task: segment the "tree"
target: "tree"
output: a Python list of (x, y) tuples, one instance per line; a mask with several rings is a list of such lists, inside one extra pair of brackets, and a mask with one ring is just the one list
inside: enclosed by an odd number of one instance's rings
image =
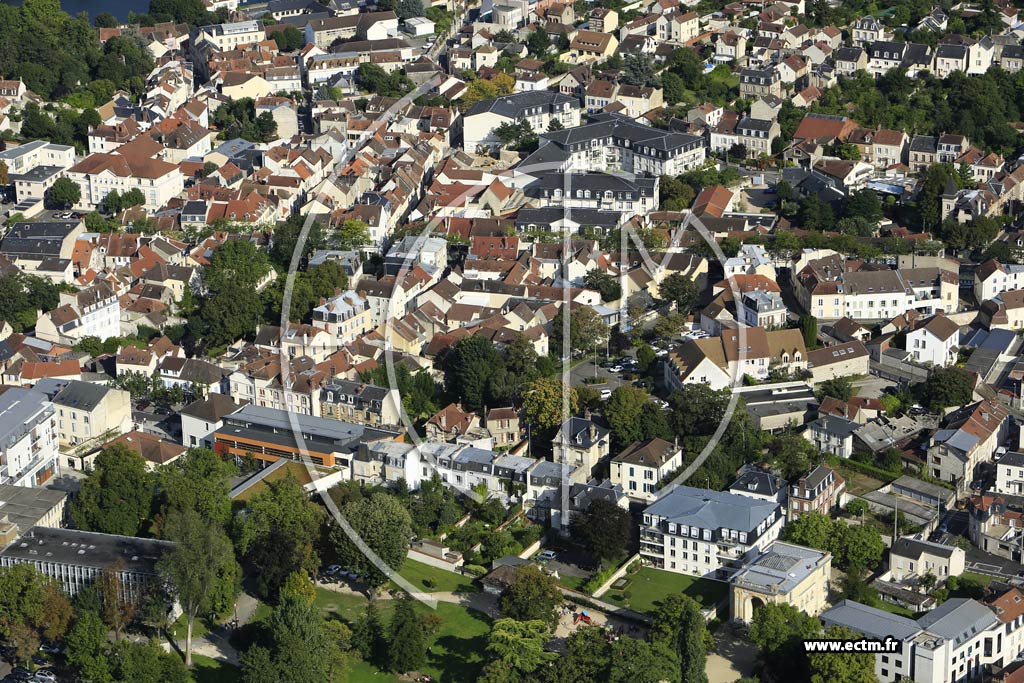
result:
[(150, 515), (153, 499), (152, 476), (147, 470), (143, 457), (122, 444), (116, 444), (101, 451), (96, 457), (93, 470), (81, 483), (79, 494), (72, 501), (69, 514), (78, 529), (127, 536), (139, 536)]
[(96, 582), (96, 591), (101, 600), (101, 614), (104, 621), (114, 632), (116, 639), (120, 639), (121, 633), (135, 619), (135, 604), (127, 595), (126, 589), (122, 581), (121, 576), (125, 568), (125, 562), (119, 557), (113, 564), (104, 567)]
[(474, 410), (482, 407), (487, 399), (491, 397), (491, 380), (502, 368), (502, 357), (490, 340), (480, 335), (474, 335), (459, 341), (444, 357), (445, 382), (448, 392), (459, 399), (467, 409)]
[(422, 619), (416, 612), (412, 598), (407, 594), (402, 593), (402, 597), (398, 599), (391, 623), (391, 636), (389, 642), (390, 667), (392, 671), (403, 673), (418, 669), (424, 661), (426, 656), (426, 635)]
[(353, 647), (363, 660), (383, 665), (383, 660), (386, 654), (387, 644), (384, 627), (382, 623), (376, 601), (370, 600), (367, 604), (363, 615), (355, 621), (352, 631), (352, 643)]
[(627, 53), (623, 59), (623, 73), (621, 77), (622, 82), (632, 85), (639, 86), (659, 85), (653, 61), (645, 55), (636, 53)]
[(919, 577), (918, 583), (924, 592), (927, 593), (934, 589), (938, 581), (936, 575), (930, 570), (927, 571)]
[[(345, 250), (356, 250), (371, 243), (370, 233), (366, 223), (357, 219), (347, 219), (342, 224), (335, 232), (332, 237), (332, 242), (337, 248)], [(410, 263), (409, 268), (411, 269), (414, 264)]]
[(699, 293), (697, 285), (691, 278), (680, 272), (674, 272), (667, 275), (659, 286), (659, 291), (661, 298), (675, 303), (680, 313), (688, 312), (696, 303)]
[(772, 456), (774, 465), (787, 480), (792, 480), (808, 471), (818, 455), (816, 448), (802, 435), (794, 431), (788, 430), (775, 437), (769, 444), (769, 452)]
[(865, 188), (852, 193), (847, 200), (844, 209), (846, 216), (863, 218), (873, 225), (875, 225), (884, 218), (881, 204), (876, 193), (872, 189)]
[(11, 567), (0, 569), (0, 630), (6, 631), (6, 636), (15, 649), (18, 660), (26, 662), (37, 652), (42, 638), (54, 641), (62, 639), (67, 632), (72, 613), (71, 605), (58, 586), (30, 565), (16, 565)]
[(817, 320), (814, 316), (808, 315), (802, 315), (799, 320), (800, 328), (801, 329), (805, 345), (809, 349), (816, 348), (818, 344), (818, 325)]
[(821, 382), (818, 386), (818, 390), (822, 397), (829, 397), (837, 399), (841, 401), (849, 401), (853, 396), (855, 392), (851, 378), (844, 376), (840, 376)]
[(797, 544), (811, 547), (820, 550), (829, 550), (834, 530), (834, 524), (829, 517), (818, 512), (802, 513), (798, 518), (785, 526), (783, 530), (783, 537), (787, 540)]
[(539, 378), (528, 384), (523, 396), (523, 413), (529, 424), (535, 425), (542, 434), (551, 432), (563, 422), (563, 409), (572, 414), (578, 410), (578, 398), (575, 390), (564, 384), (561, 380), (553, 378)]
[[(408, 511), (396, 497), (388, 493), (378, 492), (369, 497), (346, 504), (342, 509), (343, 516), (362, 541), (391, 569), (399, 571), (409, 549), (409, 540), (412, 535), (412, 521)], [(339, 526), (332, 526), (330, 534), (335, 553), (340, 563), (350, 567), (364, 577), (371, 587), (379, 587), (389, 579)]]
[(820, 636), (821, 627), (818, 620), (804, 613), (789, 603), (769, 603), (756, 609), (751, 623), (749, 637), (760, 649), (760, 658), (766, 681), (806, 680), (808, 663), (802, 641)]
[(510, 680), (526, 680), (528, 676), (539, 669), (541, 665), (557, 657), (555, 653), (545, 651), (544, 647), (549, 637), (549, 622), (542, 619), (515, 620), (509, 617), (495, 621), (489, 634), (486, 652), (492, 659), (485, 669), (485, 674), (481, 680), (487, 680), (490, 668), (505, 669), (513, 676)]
[(621, 446), (655, 437), (671, 438), (664, 411), (651, 401), (648, 393), (640, 388), (628, 385), (622, 385), (613, 390), (605, 405), (604, 413), (616, 443)]
[(176, 544), (173, 550), (162, 557), (157, 565), (157, 571), (170, 587), (186, 618), (185, 666), (192, 667), (192, 637), (196, 616), (213, 613), (218, 605), (218, 595), (225, 592), (237, 594), (241, 578), (241, 571), (235, 558), (232, 544), (221, 526), (204, 518), (196, 510), (188, 509), (174, 514), (168, 521), (168, 535)]
[(552, 626), (557, 620), (557, 606), (563, 601), (555, 579), (545, 573), (535, 565), (520, 565), (516, 570), (513, 582), (501, 595), (500, 604), (503, 615), (519, 621), (537, 620)]
[(241, 657), (242, 679), (248, 683), (271, 681), (279, 681), (283, 683), (301, 683), (331, 680), (332, 664), (335, 660), (339, 645), (330, 639), (320, 609), (300, 596), (282, 591), (280, 604), (273, 609), (267, 619), (266, 636), (262, 642), (246, 650)]
[(81, 189), (79, 185), (68, 178), (61, 177), (57, 179), (48, 191), (48, 204), (54, 208), (67, 208), (78, 204), (81, 199)]
[(710, 637), (700, 606), (693, 598), (679, 593), (673, 593), (666, 597), (653, 615), (650, 636), (652, 643), (659, 644), (678, 655), (680, 671), (679, 680), (689, 683), (707, 683), (706, 664), (706, 656)]
[(245, 515), (237, 526), (236, 546), (240, 554), (254, 566), (257, 589), (262, 597), (275, 599), (280, 587), (293, 571), (304, 571), (311, 574), (319, 567), (320, 561), (315, 545), (323, 521), (324, 511), (311, 501), (298, 482), (292, 476), (272, 482), (249, 501)]
[(400, 19), (404, 20), (410, 18), (423, 16), (423, 3), (419, 0), (399, 0), (396, 9), (396, 13)]
[(536, 57), (544, 57), (551, 49), (550, 39), (546, 31), (542, 26), (538, 25), (534, 32), (530, 34), (526, 41), (526, 46), (530, 54)]
[(972, 375), (963, 368), (955, 367), (935, 369), (924, 383), (916, 387), (917, 391), (923, 404), (934, 412), (942, 412), (947, 408), (965, 405), (973, 401), (973, 393), (974, 381)]
[(268, 31), (268, 37), (274, 40), (278, 48), (282, 52), (292, 52), (301, 48), (305, 45), (305, 38), (302, 31), (291, 25), (287, 25), (272, 31)]
[(68, 663), (78, 674), (81, 680), (96, 681), (110, 681), (110, 668), (105, 651), (107, 644), (107, 629), (98, 613), (93, 610), (78, 610), (65, 642)]
[(105, 12), (101, 12), (95, 16), (93, 21), (96, 28), (116, 28), (118, 25), (118, 21), (116, 17), (109, 13)]
[(633, 526), (632, 518), (628, 511), (620, 507), (613, 502), (605, 499), (594, 499), (585, 510), (573, 515), (570, 528), (571, 537), (598, 560), (610, 560), (620, 556), (627, 551), (631, 541)]
[(5, 161), (0, 160), (0, 186), (6, 186), (10, 184), (9, 174), (9, 170), (7, 165)]
[[(811, 683), (876, 683), (875, 664), (876, 658), (874, 654), (865, 652), (851, 653), (827, 652), (829, 653), (814, 653), (809, 656), (810, 661)], [(844, 626), (831, 626), (824, 634), (824, 638), (830, 640), (854, 640), (859, 635)]]
[(658, 643), (650, 643), (630, 637), (624, 637), (613, 640), (610, 649), (610, 666), (606, 680), (610, 683), (658, 683), (680, 680), (680, 669), (674, 653)]
[(876, 567), (881, 561), (885, 548), (884, 542), (878, 529), (871, 524), (849, 525), (839, 522), (833, 524), (833, 532), (829, 549), (832, 551), (836, 565), (842, 568), (858, 567), (871, 569)]
[(640, 369), (646, 372), (652, 369), (653, 366), (657, 359), (656, 351), (648, 344), (642, 344), (637, 347), (636, 358)]
[(602, 301), (609, 302), (617, 301), (622, 295), (622, 290), (618, 279), (609, 273), (598, 268), (596, 268), (587, 272), (584, 278), (584, 283), (588, 288), (597, 290), (601, 295)]
[[(609, 334), (609, 329), (595, 310), (588, 306), (578, 306), (572, 308), (569, 318), (569, 345), (571, 353), (579, 354), (586, 351), (591, 351), (607, 341)], [(563, 354), (564, 344), (563, 339), (565, 323), (564, 318), (567, 306), (562, 306), (552, 321), (553, 327), (552, 332), (551, 347), (557, 354)]]
[[(180, 514), (189, 511), (195, 511), (204, 522), (225, 526), (229, 523), (231, 514), (231, 502), (228, 495), (231, 487), (231, 478), (237, 474), (237, 468), (230, 462), (225, 460), (209, 449), (193, 448), (172, 463), (160, 469), (157, 475), (157, 494), (160, 510), (160, 517), (164, 519), (176, 513)], [(157, 530), (161, 537), (169, 537), (164, 531), (167, 523), (158, 523)]]

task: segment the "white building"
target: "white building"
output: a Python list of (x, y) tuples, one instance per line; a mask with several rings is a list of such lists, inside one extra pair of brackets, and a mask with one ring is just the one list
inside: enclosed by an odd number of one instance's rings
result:
[(75, 164), (75, 151), (73, 146), (59, 145), (44, 141), (36, 140), (0, 152), (0, 161), (7, 165), (9, 183), (15, 187), (17, 201), (21, 202), (27, 199), (41, 199), (63, 171)]
[(730, 493), (678, 485), (644, 510), (641, 528), (640, 553), (643, 559), (656, 567), (677, 573), (726, 580), (742, 566), (744, 556), (755, 548), (761, 551), (778, 538), (785, 517), (781, 504)]
[(472, 153), (482, 148), (496, 148), (502, 143), (494, 132), (503, 124), (513, 124), (523, 120), (528, 122), (534, 132), (541, 133), (549, 130), (552, 121), (557, 121), (566, 129), (580, 126), (581, 101), (577, 98), (548, 91), (533, 91), (513, 94), (477, 102), (463, 118), (464, 149)]
[(654, 501), (659, 493), (659, 484), (682, 465), (682, 450), (678, 445), (659, 438), (655, 438), (642, 442), (635, 442), (613, 458), (610, 464), (610, 479), (613, 485), (620, 485), (625, 493), (632, 499)]
[(911, 353), (915, 361), (939, 367), (945, 367), (955, 364), (958, 358), (959, 338), (959, 325), (943, 315), (936, 315), (927, 319), (919, 320), (907, 335), (906, 340), (906, 347)]
[(145, 197), (144, 209), (154, 211), (164, 206), (168, 201), (182, 192), (184, 187), (184, 178), (178, 166), (158, 159), (146, 158), (135, 155), (127, 156), (116, 152), (92, 154), (66, 171), (67, 177), (79, 185), (82, 197), (75, 208), (84, 211), (95, 210), (111, 190), (117, 190), (121, 195), (133, 189), (139, 189)]
[(120, 306), (117, 294), (106, 281), (100, 281), (87, 289), (72, 293), (62, 292), (60, 296), (60, 306), (41, 315), (37, 321), (35, 333), (36, 337), (55, 343), (76, 343), (86, 337), (97, 337), (103, 340), (120, 336)]
[(0, 469), (0, 483), (31, 487), (43, 485), (54, 475), (59, 467), (58, 438), (55, 409), (44, 393), (12, 386), (0, 396)]
[(247, 21), (206, 26), (199, 28), (191, 41), (194, 46), (198, 46), (205, 41), (216, 47), (217, 51), (224, 51), (233, 50), (241, 46), (263, 41), (266, 36), (263, 26), (257, 21)]

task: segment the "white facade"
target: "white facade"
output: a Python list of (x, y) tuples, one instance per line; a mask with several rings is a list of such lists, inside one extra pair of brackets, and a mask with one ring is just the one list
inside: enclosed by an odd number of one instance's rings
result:
[(53, 406), (42, 393), (20, 388), (9, 388), (0, 398), (0, 473), (0, 483), (31, 487), (43, 484), (58, 469), (58, 440), (56, 414)]

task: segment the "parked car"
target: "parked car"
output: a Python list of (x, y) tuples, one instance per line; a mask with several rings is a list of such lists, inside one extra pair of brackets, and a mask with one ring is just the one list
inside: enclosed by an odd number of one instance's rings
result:
[(600, 393), (600, 396), (601, 400), (605, 400), (609, 399), (612, 393), (612, 389), (602, 389)]
[(52, 670), (42, 669), (35, 672), (34, 679), (38, 683), (54, 683), (57, 679), (56, 674)]
[(537, 560), (543, 562), (547, 562), (556, 559), (556, 552), (552, 550), (544, 550), (537, 555)]

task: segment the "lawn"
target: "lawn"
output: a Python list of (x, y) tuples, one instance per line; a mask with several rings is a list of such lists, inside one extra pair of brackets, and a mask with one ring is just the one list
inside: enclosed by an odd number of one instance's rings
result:
[[(176, 640), (185, 640), (187, 631), (187, 617), (183, 614), (175, 623), (171, 625), (170, 631)], [(203, 619), (198, 617), (194, 620), (193, 627), (193, 638), (199, 638), (205, 635), (209, 632), (210, 625)]]
[[(412, 560), (406, 559), (402, 564), (400, 572), (401, 576), (411, 583), (417, 588), (425, 592), (467, 592), (476, 590), (471, 578)], [(395, 583), (390, 586), (396, 587)]]
[(890, 613), (911, 618), (915, 618), (915, 613), (911, 610), (901, 606), (883, 601), (878, 601), (878, 608)]
[(239, 669), (231, 664), (200, 655), (193, 654), (193, 668), (192, 673), (195, 683), (240, 683), (241, 677)]
[(653, 612), (667, 595), (681, 592), (695, 599), (704, 607), (710, 607), (718, 603), (727, 595), (728, 584), (708, 579), (683, 575), (647, 567), (645, 567), (632, 574), (627, 574), (628, 582), (624, 588), (610, 590), (599, 599), (645, 613)]

